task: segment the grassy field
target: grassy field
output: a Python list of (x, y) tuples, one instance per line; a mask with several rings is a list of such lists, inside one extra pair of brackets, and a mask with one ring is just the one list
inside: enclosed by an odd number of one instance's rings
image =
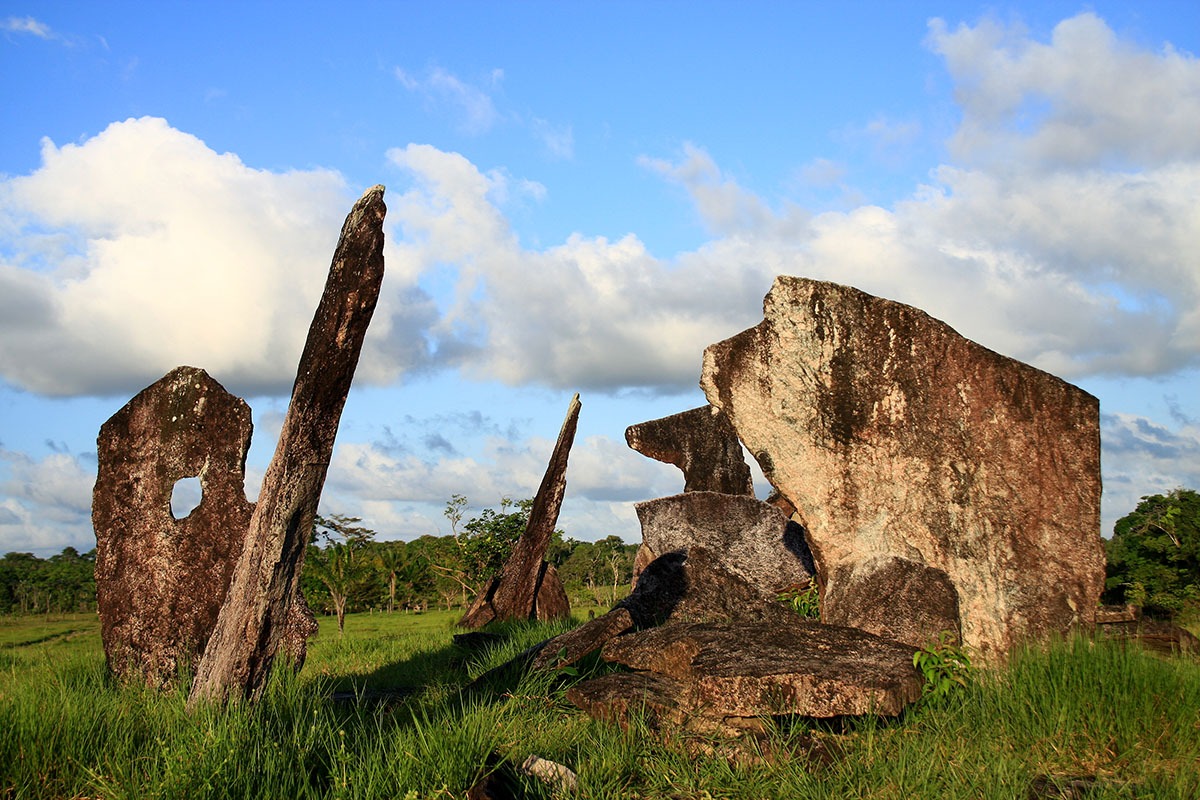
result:
[[(585, 665), (584, 675), (547, 675), (493, 684), (481, 691), (461, 691), (476, 676), (564, 626), (525, 625), (507, 628), (508, 641), (483, 653), (468, 653), (452, 643), (457, 613), (351, 615), (342, 638), (326, 619), (302, 673), (278, 672), (263, 702), (185, 714), (183, 692), (161, 696), (138, 687), (116, 685), (106, 676), (96, 617), (0, 619), (0, 798), (368, 797), (405, 799), (461, 797), (482, 774), (535, 754), (566, 765), (579, 774), (579, 798), (1024, 798), (1038, 779), (1097, 776), (1100, 781), (1087, 797), (1200, 798), (1200, 665), (1190, 659), (1154, 657), (1134, 648), (1080, 638), (1017, 655), (1006, 670), (983, 675), (973, 685), (943, 700), (921, 703), (896, 720), (860, 720), (839, 728), (802, 722), (775, 726), (769, 745), (777, 757), (753, 764), (697, 754), (707, 743), (675, 737), (664, 740), (637, 726), (627, 732), (589, 719), (564, 700), (565, 688), (601, 665)], [(532, 779), (521, 786), (527, 797), (551, 797), (549, 789)], [(832, 759), (805, 758), (815, 741)]]

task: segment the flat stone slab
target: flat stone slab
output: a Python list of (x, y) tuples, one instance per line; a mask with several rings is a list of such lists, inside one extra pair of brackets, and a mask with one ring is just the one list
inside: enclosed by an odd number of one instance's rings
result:
[(578, 684), (567, 691), (567, 699), (596, 719), (626, 728), (634, 715), (641, 715), (651, 729), (683, 726), (687, 718), (686, 710), (680, 707), (679, 698), (685, 694), (686, 687), (679, 682), (667, 677), (646, 672), (623, 672), (606, 675)]
[(604, 659), (673, 679), (687, 688), (677, 700), (685, 708), (703, 709), (716, 718), (796, 715), (823, 718), (851, 715), (894, 715), (921, 696), (923, 679), (912, 663), (915, 648), (852, 628), (799, 621), (786, 627), (769, 623), (724, 624), (675, 622), (610, 640), (601, 651)]

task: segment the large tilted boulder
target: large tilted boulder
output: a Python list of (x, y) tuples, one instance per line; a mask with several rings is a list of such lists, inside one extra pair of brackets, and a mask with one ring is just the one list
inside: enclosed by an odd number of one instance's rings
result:
[[(986, 657), (1000, 657), (1024, 638), (1040, 638), (1092, 623), (1105, 571), (1099, 529), (1099, 420), (1097, 399), (1062, 380), (973, 343), (920, 310), (837, 284), (780, 276), (765, 299), (762, 323), (706, 350), (701, 384), (710, 403), (724, 411), (771, 483), (796, 507), (815, 558), (823, 593), (823, 618), (868, 626), (881, 617), (878, 593), (906, 573), (919, 583), (954, 588), (962, 641)], [(905, 638), (934, 635), (916, 618)], [(927, 608), (920, 613), (932, 626), (945, 624), (938, 612)], [(877, 570), (891, 556), (910, 563)], [(905, 604), (897, 602), (887, 613), (905, 616)], [(855, 581), (855, 591), (843, 591), (846, 580)]]
[(721, 566), (756, 587), (765, 598), (773, 599), (783, 590), (810, 582), (814, 571), (812, 556), (805, 541), (803, 529), (774, 506), (750, 496), (704, 491), (696, 491), (637, 503), (636, 510), (641, 524), (642, 538), (639, 559), (648, 563), (661, 555), (700, 546), (713, 555)]

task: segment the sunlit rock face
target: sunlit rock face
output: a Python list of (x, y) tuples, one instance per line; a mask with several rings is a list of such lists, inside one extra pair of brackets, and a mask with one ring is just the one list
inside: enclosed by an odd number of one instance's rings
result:
[[(139, 676), (155, 687), (172, 683), (181, 667), (196, 664), (210, 635), (242, 547), (253, 506), (243, 494), (244, 464), (252, 430), (250, 408), (200, 369), (180, 366), (140, 393), (103, 425), (98, 438), (99, 471), (93, 499), (93, 521), (97, 539), (97, 591), (104, 646), (110, 669), (119, 677)], [(172, 490), (178, 480), (199, 476), (203, 492), (201, 503), (184, 518), (176, 520), (171, 511)]]
[[(795, 506), (814, 556), (823, 591), (823, 618), (868, 628), (883, 616), (865, 562), (892, 557), (944, 573), (956, 598), (961, 640), (987, 657), (1000, 657), (1024, 638), (1040, 638), (1092, 623), (1103, 580), (1104, 557), (1099, 532), (1099, 410), (1096, 398), (1058, 378), (979, 346), (920, 310), (837, 284), (780, 276), (766, 297), (762, 323), (706, 350), (701, 384), (710, 403), (724, 412), (773, 485)], [(942, 623), (951, 598), (941, 598), (941, 611), (895, 628), (912, 631), (905, 638), (935, 633), (922, 628)], [(899, 618), (910, 613), (900, 597), (887, 613)], [(852, 575), (854, 591), (842, 591), (838, 583)]]

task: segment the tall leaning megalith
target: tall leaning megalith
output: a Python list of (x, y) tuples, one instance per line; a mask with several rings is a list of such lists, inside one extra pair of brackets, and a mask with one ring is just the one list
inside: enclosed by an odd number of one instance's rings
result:
[(1100, 530), (1099, 402), (1093, 396), (1049, 374), (978, 345), (918, 309), (840, 285), (793, 277), (779, 277), (764, 301), (763, 322), (706, 350), (701, 384), (711, 404), (724, 411), (771, 483), (795, 506), (813, 552), (821, 585), (824, 621), (849, 625), (919, 645), (946, 628), (986, 658), (1000, 657), (1022, 639), (1043, 637), (1092, 623), (1105, 572)]

